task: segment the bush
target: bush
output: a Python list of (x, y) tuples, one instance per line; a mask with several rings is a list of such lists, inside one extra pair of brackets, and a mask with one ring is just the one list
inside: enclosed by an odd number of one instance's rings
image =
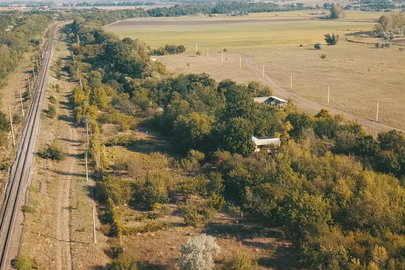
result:
[(214, 237), (203, 234), (203, 235), (192, 238), (189, 238), (187, 242), (182, 245), (181, 249), (180, 266), (180, 270), (200, 270), (198, 269), (210, 270), (214, 269), (215, 264), (214, 263), (212, 256), (213, 253), (220, 253), (220, 248), (217, 244)]
[(321, 54), (320, 57), (323, 61), (327, 56), (326, 54)]
[(323, 45), (320, 43), (316, 43), (314, 46), (315, 49), (319, 49), (318, 50), (323, 48)]
[(122, 247), (118, 246), (119, 247), (114, 247), (114, 246), (110, 248), (110, 250), (111, 258), (115, 259), (119, 257), (119, 255), (123, 253), (123, 251), (124, 251)]
[(254, 270), (258, 269), (258, 267), (254, 265), (252, 265), (252, 261), (251, 257), (247, 254), (240, 251), (237, 251), (232, 258), (228, 265), (227, 269), (232, 270)]
[(54, 96), (50, 96), (49, 99), (50, 103), (55, 104), (57, 103), (57, 101), (55, 97)]
[(184, 221), (186, 225), (192, 226), (196, 226), (201, 225), (202, 221), (203, 223), (203, 218), (201, 214), (199, 212), (196, 205), (191, 203), (187, 203), (187, 205), (180, 208), (183, 218), (184, 216)]
[(48, 107), (47, 114), (48, 117), (52, 119), (53, 118), (56, 116), (56, 107), (50, 104)]
[(10, 262), (13, 268), (20, 270), (27, 270), (36, 269), (38, 268), (36, 264), (33, 260), (28, 257), (24, 256), (20, 256)]
[(383, 46), (384, 45), (380, 42), (376, 42), (378, 43), (375, 43), (375, 47), (378, 48), (382, 48)]
[(66, 156), (66, 155), (62, 150), (61, 146), (59, 145), (58, 141), (55, 140), (43, 151), (39, 153), (40, 157), (44, 158), (45, 159), (51, 159), (56, 161), (60, 161), (64, 159)]
[(121, 254), (118, 258), (114, 260), (108, 268), (110, 270), (137, 270), (139, 265), (139, 263), (137, 259), (135, 257), (127, 255)]
[(401, 51), (401, 52), (405, 50), (405, 48), (401, 47), (400, 46), (399, 51)]
[(331, 36), (329, 33), (324, 35), (325, 36), (325, 40), (328, 45), (333, 45), (337, 44), (339, 39), (339, 35), (335, 35), (333, 32)]

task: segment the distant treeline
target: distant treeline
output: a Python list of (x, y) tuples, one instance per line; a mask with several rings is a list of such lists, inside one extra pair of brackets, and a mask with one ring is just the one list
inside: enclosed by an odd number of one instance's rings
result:
[(100, 10), (96, 9), (86, 10), (86, 9), (61, 12), (60, 20), (74, 19), (78, 16), (82, 17), (87, 21), (98, 22), (102, 25), (110, 24), (119, 20), (143, 17), (172, 17), (188, 15), (203, 14), (229, 14), (233, 15), (242, 14), (262, 12), (289, 11), (293, 10), (312, 9), (311, 7), (307, 7), (300, 3), (287, 5), (280, 7), (276, 4), (270, 3), (254, 3), (232, 2), (225, 2), (212, 5), (198, 5), (194, 4), (188, 5), (177, 5), (170, 7), (161, 7), (145, 10), (141, 8), (126, 10)]

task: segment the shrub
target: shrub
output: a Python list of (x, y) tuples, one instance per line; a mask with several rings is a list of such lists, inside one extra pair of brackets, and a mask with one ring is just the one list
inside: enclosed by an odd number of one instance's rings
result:
[(114, 260), (108, 268), (110, 270), (137, 270), (139, 265), (139, 263), (137, 259), (135, 257), (127, 255), (121, 254), (118, 258)]
[(34, 213), (35, 211), (35, 207), (31, 205), (25, 205), (22, 207), (22, 211), (25, 213)]
[(123, 253), (123, 251), (124, 251), (122, 247), (119, 246), (117, 247), (114, 246), (110, 248), (110, 250), (111, 258), (115, 259), (119, 257), (119, 255)]
[(320, 43), (316, 43), (314, 46), (315, 49), (319, 49), (318, 50), (323, 48), (323, 45)]
[(57, 101), (55, 97), (54, 96), (50, 96), (49, 99), (50, 103), (55, 104), (57, 103)]
[(19, 256), (11, 262), (12, 267), (19, 270), (26, 270), (37, 269), (37, 265), (36, 264), (33, 260), (28, 257), (24, 256)]
[(58, 141), (54, 140), (51, 144), (47, 146), (47, 148), (43, 151), (39, 153), (40, 156), (45, 159), (51, 159), (56, 161), (60, 161), (64, 159), (66, 156), (67, 155), (63, 152), (61, 147)]
[(325, 40), (328, 45), (333, 45), (337, 44), (339, 39), (339, 35), (335, 35), (333, 32), (331, 36), (329, 33), (324, 35), (325, 36)]
[(184, 217), (184, 221), (186, 225), (192, 226), (196, 226), (200, 225), (203, 221), (203, 217), (200, 214), (198, 210), (196, 205), (192, 203), (186, 203), (188, 204), (180, 208), (182, 216)]
[(259, 268), (255, 265), (252, 265), (252, 261), (251, 257), (247, 254), (240, 251), (237, 251), (233, 256), (227, 268), (227, 269), (232, 270), (255, 270)]
[(202, 52), (198, 51), (197, 50), (196, 55), (201, 55), (201, 53)]
[(320, 57), (323, 61), (327, 56), (326, 54), (321, 54)]
[(220, 248), (216, 242), (214, 237), (203, 234), (203, 235), (192, 238), (189, 238), (187, 242), (182, 245), (181, 249), (180, 266), (180, 270), (213, 270), (215, 265), (211, 254), (220, 253)]
[(375, 47), (378, 48), (382, 48), (383, 46), (384, 45), (380, 42), (376, 42), (378, 43), (375, 43)]
[(405, 50), (405, 48), (401, 47), (400, 46), (399, 51), (401, 51), (401, 52)]
[(391, 43), (387, 42), (386, 41), (383, 45), (385, 46), (383, 47), (389, 48), (391, 45)]
[(48, 107), (47, 114), (48, 117), (50, 118), (54, 118), (56, 115), (56, 107), (50, 104)]

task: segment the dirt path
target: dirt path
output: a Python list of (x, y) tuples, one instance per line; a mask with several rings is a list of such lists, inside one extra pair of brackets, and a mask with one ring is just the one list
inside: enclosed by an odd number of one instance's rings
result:
[[(79, 150), (77, 144), (75, 143), (78, 139), (77, 130), (69, 126), (70, 132), (60, 139), (68, 141), (67, 154), (69, 156), (64, 164), (65, 170), (59, 173), (62, 175), (60, 181), (58, 193), (57, 214), (58, 212), (57, 221), (56, 233), (58, 240), (57, 246), (56, 269), (59, 270), (65, 269), (70, 270), (72, 269), (72, 261), (70, 237), (70, 211), (71, 207), (70, 200), (71, 183), (74, 179), (73, 176), (76, 170), (76, 157)], [(67, 108), (63, 109), (63, 111), (68, 114)]]
[(302, 110), (308, 113), (314, 114), (318, 112), (322, 109), (326, 109), (330, 111), (333, 115), (340, 114), (344, 115), (347, 119), (356, 121), (363, 125), (369, 133), (374, 134), (383, 131), (388, 131), (394, 129), (400, 131), (405, 132), (405, 131), (400, 129), (361, 117), (339, 110), (328, 106), (319, 104), (315, 102), (308, 100), (289, 91), (281, 87), (269, 76), (265, 73), (263, 78), (263, 73), (262, 69), (253, 64), (253, 60), (249, 59), (249, 55), (244, 55), (248, 68), (253, 71), (259, 80), (271, 86), (275, 95), (287, 100), (291, 100), (295, 104)]

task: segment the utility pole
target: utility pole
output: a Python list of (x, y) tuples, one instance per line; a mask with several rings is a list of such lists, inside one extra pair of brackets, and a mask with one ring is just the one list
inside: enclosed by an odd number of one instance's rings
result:
[(30, 80), (29, 75), (27, 80), (28, 82), (28, 90), (30, 98), (32, 97), (31, 91), (31, 87)]
[(22, 96), (21, 92), (21, 88), (19, 88), (20, 103), (21, 104), (22, 118), (23, 120), (25, 118), (23, 104)]
[(77, 74), (79, 81), (81, 89), (82, 87), (82, 83), (81, 78), (79, 73), (79, 69), (77, 69)]
[(86, 150), (85, 155), (85, 161), (86, 175), (86, 182), (90, 181), (89, 180), (88, 167), (88, 155)]
[(86, 133), (87, 147), (89, 147), (89, 139), (88, 124), (88, 118), (86, 118)]
[(33, 76), (33, 85), (35, 89), (35, 71), (34, 68), (32, 72)]
[(378, 122), (379, 114), (379, 100), (377, 103), (376, 119), (376, 122)]
[(330, 88), (328, 85), (327, 99), (327, 103), (329, 104), (330, 98)]
[(98, 243), (97, 242), (96, 235), (95, 220), (95, 211), (96, 213), (95, 209), (95, 205), (93, 205), (93, 234), (94, 244)]
[(12, 138), (13, 148), (15, 148), (15, 138), (13, 126), (12, 115), (11, 111), (10, 106), (8, 107), (9, 111), (9, 115), (11, 128)]
[(290, 89), (292, 89), (293, 85), (293, 76), (291, 73), (290, 80)]

